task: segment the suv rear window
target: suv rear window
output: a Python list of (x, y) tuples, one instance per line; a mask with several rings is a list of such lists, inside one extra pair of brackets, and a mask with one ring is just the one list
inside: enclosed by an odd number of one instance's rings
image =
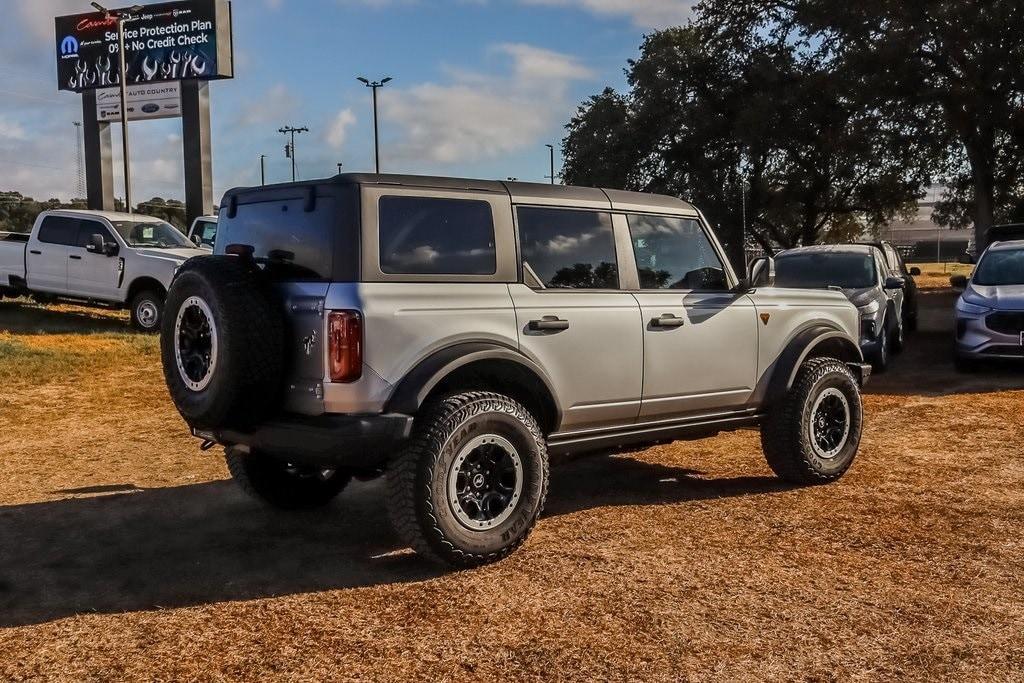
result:
[(491, 205), (486, 201), (397, 196), (386, 196), (379, 199), (379, 238), (381, 271), (387, 274), (420, 275), (494, 275), (497, 269), (494, 225)]
[[(223, 213), (218, 228), (215, 253), (224, 253), (227, 247), (233, 245), (248, 245), (253, 247), (254, 256), (272, 278), (279, 280), (306, 281), (330, 281), (334, 275), (335, 247), (339, 229), (339, 201), (332, 196), (317, 196), (314, 210), (308, 210), (306, 197), (279, 197), (283, 192), (265, 191), (252, 198), (259, 199), (266, 197), (266, 201), (238, 202), (234, 217), (228, 212)], [(345, 244), (346, 251), (355, 253), (358, 249), (358, 243)]]
[(527, 281), (536, 280), (545, 288), (578, 289), (617, 289), (619, 285), (617, 261), (611, 214), (593, 211), (520, 207), (517, 213), (522, 258)]

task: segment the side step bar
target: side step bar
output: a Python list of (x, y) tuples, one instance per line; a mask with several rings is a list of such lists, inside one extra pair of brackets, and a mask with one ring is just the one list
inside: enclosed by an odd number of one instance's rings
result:
[(552, 434), (549, 438), (548, 450), (551, 455), (562, 455), (582, 453), (601, 450), (613, 450), (622, 448), (667, 443), (679, 440), (689, 440), (705, 438), (723, 432), (758, 426), (764, 417), (760, 414), (745, 415), (666, 425), (647, 426), (637, 425), (621, 430), (596, 434)]

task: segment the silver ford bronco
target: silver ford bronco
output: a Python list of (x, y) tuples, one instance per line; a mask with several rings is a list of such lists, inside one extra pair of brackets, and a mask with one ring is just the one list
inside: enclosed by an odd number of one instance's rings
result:
[(498, 561), (522, 545), (538, 519), (548, 492), (548, 455), (628, 449), (759, 426), (764, 453), (772, 470), (789, 483), (814, 484), (836, 481), (850, 467), (860, 444), (863, 414), (860, 390), (870, 374), (858, 344), (860, 315), (841, 292), (771, 288), (772, 261), (756, 261), (747, 277), (737, 278), (701, 213), (688, 203), (668, 197), (600, 189), (426, 177), (348, 174), (326, 180), (230, 191), (224, 196), (214, 254), (191, 259), (180, 268), (168, 295), (162, 334), (162, 365), (173, 402), (206, 449), (222, 444), (231, 473), (246, 492), (283, 510), (327, 505), (354, 478), (385, 476), (391, 517), (401, 538), (424, 556), (462, 567)]

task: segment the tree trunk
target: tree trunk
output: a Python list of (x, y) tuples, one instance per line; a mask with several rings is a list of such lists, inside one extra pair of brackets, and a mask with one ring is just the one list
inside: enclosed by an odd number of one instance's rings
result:
[(974, 191), (974, 212), (975, 256), (979, 257), (988, 245), (988, 232), (994, 221), (994, 132), (983, 128), (981, 131), (973, 131), (963, 138), (972, 172)]

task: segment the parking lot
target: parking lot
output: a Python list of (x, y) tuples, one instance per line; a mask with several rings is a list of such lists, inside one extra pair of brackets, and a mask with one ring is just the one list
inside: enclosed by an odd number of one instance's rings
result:
[(236, 491), (217, 452), (201, 453), (166, 396), (155, 337), (133, 335), (122, 316), (0, 301), (0, 442), (5, 474), (0, 480), (0, 671), (0, 679), (379, 679), (469, 680), (492, 676), (625, 679), (1020, 679), (1024, 666), (1024, 579), (1021, 575), (1024, 519), (1024, 372), (1007, 367), (958, 376), (950, 362), (952, 291), (932, 288), (922, 294), (922, 325), (890, 372), (870, 384), (863, 448), (850, 474), (835, 486), (793, 489), (772, 478), (753, 431), (622, 455), (581, 458), (555, 465), (546, 512), (524, 549), (498, 565), (463, 573), (437, 569), (399, 546), (386, 520), (379, 482), (353, 485), (325, 512), (288, 515), (261, 510)]

